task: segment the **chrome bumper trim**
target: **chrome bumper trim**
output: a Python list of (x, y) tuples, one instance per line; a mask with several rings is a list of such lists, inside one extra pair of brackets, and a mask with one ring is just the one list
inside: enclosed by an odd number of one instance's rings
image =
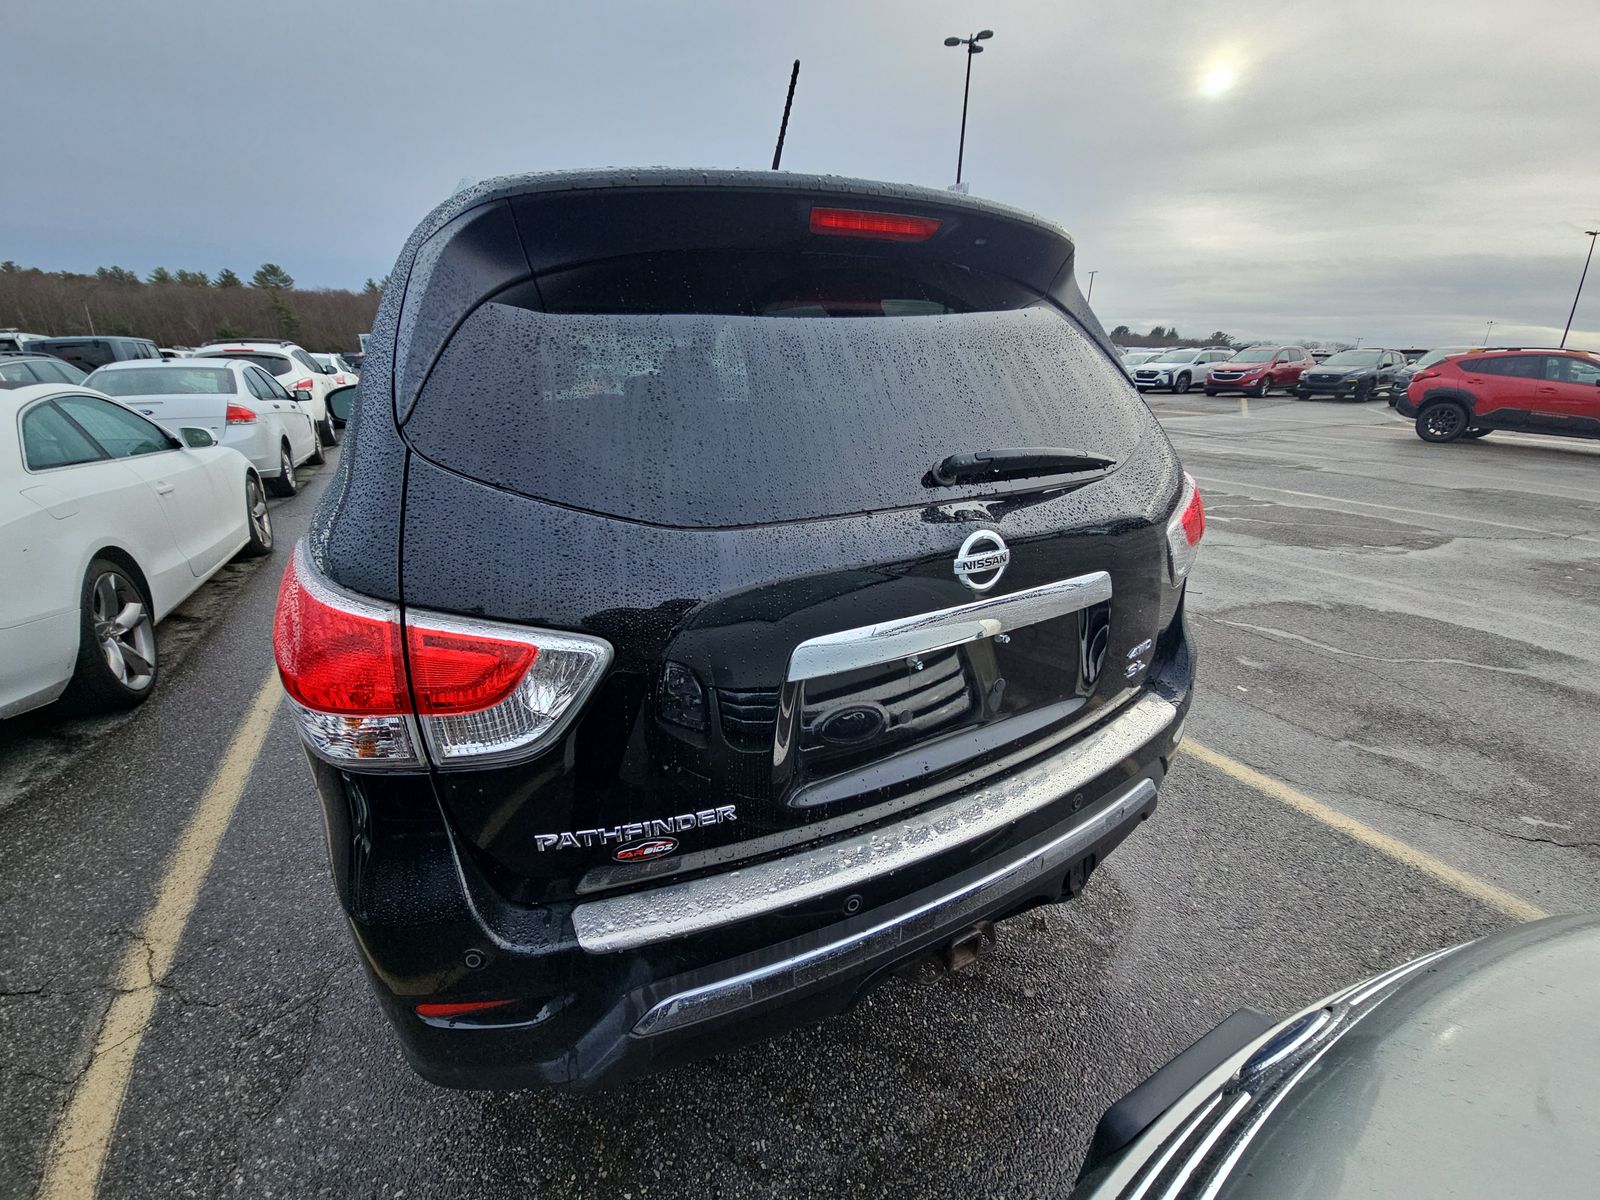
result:
[(940, 651), (1075, 612), (1112, 598), (1110, 574), (1101, 571), (959, 606), (819, 636), (797, 644), (791, 655), (786, 679), (793, 683)]
[(574, 908), (572, 918), (579, 945), (594, 954), (622, 952), (748, 920), (864, 884), (994, 833), (1086, 785), (1160, 735), (1177, 717), (1175, 704), (1152, 691), (1098, 729), (1045, 761), (984, 785), (939, 808), (858, 835), (762, 863), (665, 886), (587, 901)]
[(1067, 867), (1104, 834), (1131, 819), (1158, 794), (1154, 782), (1140, 780), (1051, 841), (961, 887), (860, 932), (784, 960), (722, 980), (667, 997), (648, 1009), (631, 1031), (638, 1037), (654, 1036), (734, 1012), (786, 992), (842, 974), (860, 962), (890, 952), (940, 928), (958, 925), (964, 919), (977, 919), (991, 901), (1014, 889)]

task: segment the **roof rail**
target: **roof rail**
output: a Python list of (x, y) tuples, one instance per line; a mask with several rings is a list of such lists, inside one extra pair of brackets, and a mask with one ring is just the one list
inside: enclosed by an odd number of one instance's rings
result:
[(201, 343), (202, 346), (224, 345), (250, 342), (282, 346), (289, 346), (297, 344), (288, 339), (241, 336), (243, 337), (210, 339)]

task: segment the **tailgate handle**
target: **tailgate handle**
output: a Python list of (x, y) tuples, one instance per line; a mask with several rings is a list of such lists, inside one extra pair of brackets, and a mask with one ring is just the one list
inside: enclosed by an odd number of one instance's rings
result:
[(1112, 599), (1112, 583), (1108, 572), (1099, 571), (1009, 594), (932, 612), (823, 635), (799, 643), (791, 654), (786, 681), (792, 683), (949, 649), (1075, 612)]

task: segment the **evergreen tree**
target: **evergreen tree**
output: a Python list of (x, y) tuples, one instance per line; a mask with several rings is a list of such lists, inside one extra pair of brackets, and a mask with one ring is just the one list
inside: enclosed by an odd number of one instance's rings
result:
[(148, 277), (148, 282), (152, 284), (168, 284), (173, 282), (173, 277), (164, 266), (159, 266), (152, 271)]
[(274, 263), (263, 263), (252, 278), (251, 286), (268, 291), (279, 291), (293, 289), (295, 281), (283, 268)]
[(194, 287), (209, 287), (211, 282), (207, 274), (202, 271), (191, 271), (179, 269), (175, 276), (177, 283), (183, 286)]
[(234, 288), (242, 286), (240, 278), (230, 268), (223, 268), (216, 277), (215, 286), (219, 288)]

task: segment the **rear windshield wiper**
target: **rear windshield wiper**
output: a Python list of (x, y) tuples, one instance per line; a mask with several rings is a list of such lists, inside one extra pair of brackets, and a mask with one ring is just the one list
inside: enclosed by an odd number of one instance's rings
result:
[(1058, 475), (1102, 474), (1117, 466), (1116, 460), (1081, 450), (1049, 447), (991, 449), (948, 456), (932, 468), (924, 482), (929, 486), (949, 486), (962, 483)]

